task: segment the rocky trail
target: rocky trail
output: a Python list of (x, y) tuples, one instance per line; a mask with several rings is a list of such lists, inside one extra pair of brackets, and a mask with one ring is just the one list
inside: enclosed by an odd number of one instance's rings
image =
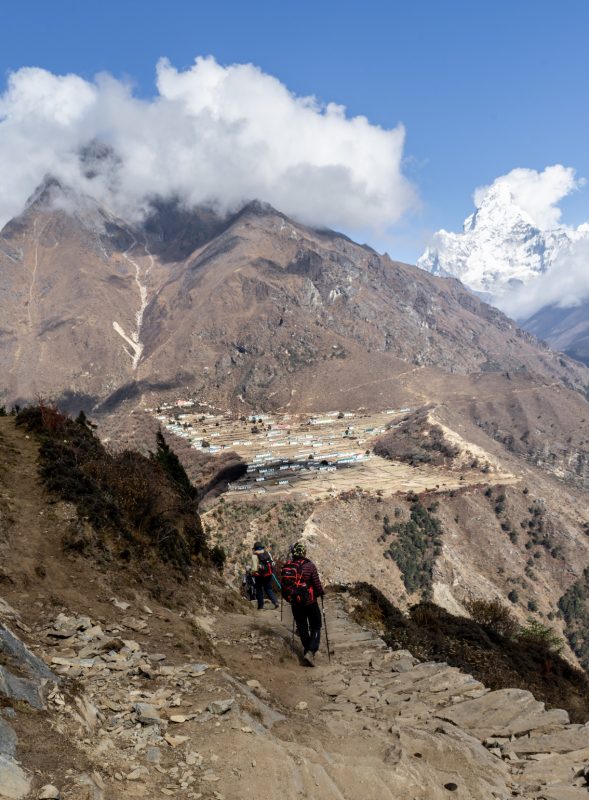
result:
[[(206, 661), (181, 660), (172, 652), (156, 652), (151, 637), (153, 610), (113, 600), (118, 619), (104, 626), (86, 615), (63, 613), (37, 629), (30, 629), (6, 603), (2, 605), (0, 690), (5, 706), (0, 722), (0, 798), (60, 797), (64, 800), (110, 800), (140, 797), (214, 798), (232, 800), (248, 796), (345, 800), (357, 798), (529, 798), (559, 800), (588, 797), (586, 766), (589, 760), (589, 726), (569, 725), (566, 711), (546, 709), (523, 690), (491, 691), (458, 670), (439, 663), (420, 663), (408, 651), (389, 649), (380, 638), (350, 620), (345, 597), (334, 596), (325, 604), (333, 659), (329, 663), (324, 645), (314, 669), (302, 667), (292, 642), (289, 621), (273, 611), (241, 614), (212, 613), (198, 622), (208, 629), (214, 656)], [(36, 714), (48, 720), (56, 758), (49, 758), (45, 741), (42, 759), (24, 739)], [(8, 631), (24, 626), (26, 639), (36, 644), (36, 656), (21, 647)]]
[(569, 800), (588, 797), (589, 725), (570, 724), (565, 710), (546, 710), (529, 692), (518, 689), (491, 691), (470, 676), (442, 663), (421, 663), (405, 650), (391, 650), (376, 634), (352, 621), (355, 600), (346, 594), (329, 594), (326, 609), (332, 656), (328, 661), (324, 640), (315, 669), (302, 666), (288, 611), (256, 611), (213, 574), (194, 575), (155, 600), (149, 586), (128, 578), (123, 568), (98, 568), (94, 560), (64, 551), (62, 535), (72, 521), (69, 505), (48, 501), (36, 476), (36, 443), (5, 419), (0, 423), (0, 799), (120, 800), (164, 797), (211, 800), (237, 800), (244, 797), (329, 800), (435, 800), (439, 798)]

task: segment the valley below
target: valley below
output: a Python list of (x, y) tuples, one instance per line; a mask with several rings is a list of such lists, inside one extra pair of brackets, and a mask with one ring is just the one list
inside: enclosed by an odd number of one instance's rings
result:
[[(261, 773), (268, 796), (349, 800), (359, 797), (576, 799), (587, 795), (589, 627), (589, 368), (551, 349), (450, 278), (435, 277), (328, 230), (307, 228), (264, 203), (252, 202), (228, 215), (157, 200), (143, 221), (120, 219), (101, 204), (48, 179), (0, 235), (0, 369), (0, 797), (94, 800), (160, 796), (232, 800), (260, 792)], [(295, 541), (304, 541), (327, 586), (326, 616), (332, 648), (305, 672), (287, 608), (256, 612), (241, 593), (254, 542), (263, 542), (280, 564)]]

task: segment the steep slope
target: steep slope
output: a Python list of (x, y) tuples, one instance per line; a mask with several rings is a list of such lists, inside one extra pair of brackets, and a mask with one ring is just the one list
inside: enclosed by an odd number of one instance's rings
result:
[(421, 661), (405, 650), (389, 647), (371, 630), (351, 620), (350, 611), (363, 611), (354, 597), (332, 597), (325, 603), (332, 662), (323, 645), (316, 670), (304, 670), (291, 643), (290, 620), (271, 610), (257, 614), (212, 572), (179, 583), (162, 569), (157, 576), (158, 593), (151, 580), (139, 583), (129, 571), (63, 550), (63, 527), (76, 521), (75, 512), (45, 493), (35, 476), (37, 444), (8, 419), (0, 420), (0, 497), (13, 516), (3, 520), (1, 547), (4, 567), (0, 605), (0, 797), (14, 800), (59, 794), (65, 800), (128, 800), (139, 797), (239, 798), (260, 792), (260, 774), (268, 797), (314, 796), (317, 800), (414, 797), (424, 800), (458, 797), (538, 798), (538, 785), (546, 798), (586, 796), (587, 726), (570, 722), (566, 710), (547, 707), (522, 688), (491, 691), (470, 675), (446, 664)]
[(220, 219), (211, 211), (186, 212), (172, 204), (160, 204), (142, 227), (118, 220), (88, 199), (77, 199), (61, 187), (48, 182), (32, 200), (24, 214), (7, 225), (0, 240), (2, 332), (2, 365), (6, 401), (31, 397), (38, 393), (78, 397), (78, 402), (111, 410), (124, 400), (186, 391), (226, 407), (297, 404), (304, 391), (320, 396), (325, 404), (341, 403), (341, 388), (367, 382), (377, 373), (394, 376), (424, 364), (451, 374), (513, 369), (532, 364), (533, 373), (579, 387), (589, 383), (588, 373), (570, 361), (561, 360), (497, 311), (473, 298), (459, 283), (434, 278), (410, 266), (396, 263), (335, 233), (304, 228), (269, 207), (254, 202), (231, 218)]
[(542, 340), (546, 340), (553, 348), (561, 351), (580, 362), (589, 365), (589, 303), (585, 302), (569, 308), (562, 308), (554, 305), (545, 307), (524, 322), (525, 328)]

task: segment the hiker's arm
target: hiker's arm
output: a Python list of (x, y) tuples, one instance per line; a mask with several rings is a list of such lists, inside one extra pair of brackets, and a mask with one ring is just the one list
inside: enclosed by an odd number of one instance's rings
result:
[(314, 565), (312, 576), (312, 584), (314, 591), (315, 596), (319, 597), (324, 595), (324, 591), (318, 571)]

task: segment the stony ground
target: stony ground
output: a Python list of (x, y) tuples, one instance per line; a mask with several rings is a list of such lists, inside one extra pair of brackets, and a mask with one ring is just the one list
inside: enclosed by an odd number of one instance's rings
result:
[[(287, 615), (267, 610), (242, 614), (214, 612), (199, 622), (208, 629), (215, 656), (207, 662), (178, 658), (170, 646), (160, 653), (161, 637), (151, 639), (153, 609), (112, 600), (118, 619), (104, 626), (72, 609), (20, 635), (37, 645), (37, 654), (47, 667), (33, 656), (13, 655), (3, 640), (9, 663), (2, 668), (4, 705), (0, 726), (0, 798), (61, 797), (65, 800), (109, 800), (160, 796), (235, 800), (253, 794), (262, 797), (345, 799), (366, 798), (509, 798), (514, 796), (560, 800), (587, 797), (586, 765), (589, 758), (589, 726), (570, 725), (565, 711), (547, 710), (523, 690), (489, 691), (471, 677), (440, 663), (419, 663), (409, 652), (389, 650), (377, 636), (349, 620), (345, 597), (333, 597), (325, 604), (332, 655), (330, 663), (324, 645), (314, 669), (302, 667)], [(44, 742), (35, 740), (36, 714), (50, 722)], [(1, 611), (8, 626), (18, 631), (19, 614), (4, 604)], [(21, 683), (5, 679), (15, 668), (20, 663)]]
[(0, 426), (0, 680), (0, 799), (120, 800), (163, 797), (237, 800), (244, 797), (331, 800), (478, 798), (570, 800), (588, 795), (589, 726), (569, 724), (565, 711), (547, 710), (522, 690), (489, 691), (471, 677), (445, 665), (418, 663), (407, 651), (390, 651), (376, 635), (351, 621), (346, 596), (331, 596), (326, 606), (332, 655), (330, 663), (324, 646), (314, 669), (302, 667), (288, 616), (274, 611), (257, 612), (211, 573), (207, 593), (198, 573), (153, 599), (153, 576), (142, 584), (114, 565), (108, 570), (91, 559), (63, 552), (62, 534), (70, 522), (65, 504), (48, 504), (36, 477), (36, 444), (8, 424)]

